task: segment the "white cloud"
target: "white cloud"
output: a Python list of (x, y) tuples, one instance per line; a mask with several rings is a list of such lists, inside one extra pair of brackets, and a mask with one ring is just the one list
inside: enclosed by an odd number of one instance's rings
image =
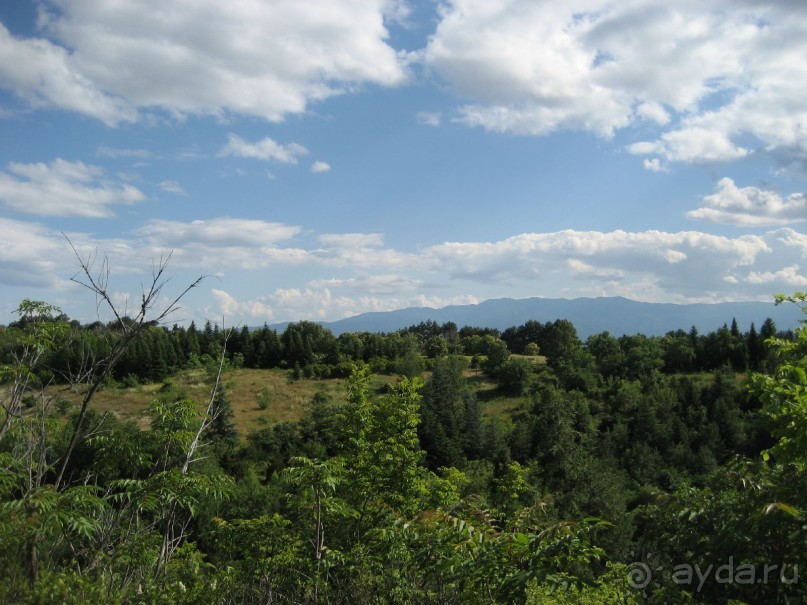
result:
[(165, 220), (154, 220), (134, 231), (141, 257), (154, 258), (171, 251), (173, 266), (185, 268), (191, 267), (209, 274), (229, 269), (239, 269), (252, 270), (273, 265), (297, 265), (311, 259), (307, 250), (282, 245), (300, 232), (299, 227), (265, 221), (222, 217), (206, 220), (197, 220), (189, 223)]
[(220, 289), (212, 289), (211, 293), (215, 301), (213, 314), (217, 317), (222, 317), (227, 321), (238, 320), (242, 318), (258, 319), (262, 321), (269, 322), (273, 321), (276, 317), (273, 309), (269, 304), (260, 300), (256, 300), (239, 302), (231, 295), (225, 291)]
[(331, 171), (331, 166), (327, 162), (321, 161), (315, 161), (311, 167), (311, 172), (316, 173), (323, 173)]
[[(226, 316), (231, 322), (301, 319), (335, 319), (352, 314), (414, 306), (464, 304), (495, 297), (618, 295), (646, 301), (681, 302), (770, 299), (771, 293), (805, 288), (802, 268), (807, 266), (807, 235), (785, 227), (757, 235), (728, 237), (699, 232), (564, 231), (520, 234), (500, 240), (448, 242), (413, 252), (387, 247), (380, 233), (310, 234), (296, 226), (266, 221), (223, 217), (195, 222), (151, 221), (123, 238), (99, 240), (87, 233), (68, 234), (82, 258), (108, 257), (113, 276), (123, 284), (115, 290), (136, 292), (150, 260), (172, 255), (169, 270), (175, 284), (202, 273), (221, 277), (214, 291), (197, 289), (188, 303), (212, 317)], [(37, 224), (0, 217), (0, 238), (8, 247), (0, 267), (0, 281), (7, 299), (11, 290), (32, 297), (20, 288), (63, 291), (78, 265), (62, 235)]]
[(584, 130), (606, 137), (638, 121), (663, 128), (658, 138), (630, 148), (633, 153), (654, 153), (674, 162), (719, 162), (739, 159), (758, 149), (774, 156), (783, 167), (807, 166), (807, 104), (803, 101), (807, 82), (807, 4), (796, 2), (774, 3), (728, 0), (684, 0), (679, 2), (588, 0), (549, 3), (529, 0), (450, 0), (442, 5), (440, 22), (423, 55), (426, 65), (445, 78), (468, 103), (458, 108), (458, 121), (492, 131), (539, 135), (562, 129)]
[(581, 38), (590, 27), (587, 19), (574, 20), (581, 9), (572, 3), (538, 3), (522, 1), (455, 0), (443, 6), (442, 17), (436, 32), (425, 51), (425, 62), (449, 79), (462, 95), (479, 101), (460, 108), (460, 121), (494, 131), (527, 134), (543, 134), (562, 128), (590, 130), (607, 137), (617, 128), (627, 126), (629, 119), (631, 98), (620, 91), (604, 85), (592, 76), (592, 65), (597, 56), (596, 48), (587, 48)]
[(297, 164), (299, 157), (309, 152), (305, 147), (296, 143), (281, 144), (268, 137), (256, 143), (249, 143), (231, 132), (228, 136), (228, 143), (219, 152), (219, 156), (232, 156), (265, 160), (270, 160), (288, 164)]
[(158, 185), (161, 190), (170, 193), (172, 193), (183, 196), (187, 196), (187, 193), (178, 182), (171, 180), (164, 180)]
[(650, 159), (646, 157), (643, 161), (643, 165), (645, 169), (654, 172), (666, 172), (667, 170), (661, 163), (661, 162), (658, 158), (654, 158)]
[(748, 282), (754, 284), (772, 284), (785, 282), (793, 286), (802, 287), (807, 286), (807, 277), (804, 276), (798, 265), (793, 265), (776, 271), (759, 272), (753, 271), (749, 272), (747, 278)]
[(115, 126), (121, 122), (132, 122), (137, 118), (136, 111), (125, 101), (99, 89), (91, 80), (75, 70), (72, 65), (72, 58), (68, 51), (44, 39), (22, 39), (14, 37), (4, 25), (0, 22), (0, 87), (14, 92), (35, 107), (49, 106), (93, 116), (110, 126)]
[(677, 130), (663, 134), (657, 142), (639, 142), (629, 145), (628, 149), (631, 153), (642, 154), (652, 153), (661, 155), (670, 161), (675, 161), (693, 163), (704, 163), (723, 162), (735, 160), (745, 157), (750, 153), (748, 149), (736, 145), (721, 131), (695, 127)]
[(383, 244), (383, 235), (379, 233), (344, 233), (342, 234), (324, 234), (317, 237), (319, 241), (328, 248), (337, 249), (351, 249), (356, 248), (360, 249), (381, 247)]
[(642, 102), (636, 109), (636, 115), (645, 120), (649, 120), (657, 123), (661, 125), (667, 125), (670, 121), (670, 115), (659, 102)]
[[(567, 230), (553, 233), (527, 233), (496, 242), (452, 242), (433, 247), (428, 252), (435, 264), (453, 278), (497, 285), (502, 288), (514, 283), (544, 283), (556, 293), (561, 283), (579, 289), (580, 283), (573, 284), (570, 280), (588, 280), (601, 285), (603, 275), (623, 275), (622, 285), (652, 279), (659, 298), (691, 298), (710, 297), (717, 299), (731, 294), (718, 288), (723, 277), (756, 265), (771, 252), (773, 236), (744, 236), (732, 239), (699, 232), (668, 233), (657, 231), (635, 232), (582, 232)], [(790, 245), (782, 254), (782, 260), (802, 253)], [(652, 293), (637, 290), (632, 297), (645, 300)], [(570, 275), (569, 266), (577, 270)]]
[(206, 311), (210, 315), (252, 323), (278, 321), (292, 321), (303, 320), (330, 321), (352, 316), (367, 312), (380, 312), (415, 306), (437, 308), (455, 304), (475, 304), (480, 301), (473, 295), (461, 295), (446, 297), (420, 295), (408, 297), (348, 296), (337, 296), (327, 287), (312, 286), (310, 287), (277, 289), (270, 294), (247, 300), (239, 300), (223, 290), (212, 290), (216, 304)]
[(58, 158), (49, 164), (40, 163), (32, 164), (10, 163), (6, 172), (0, 172), (0, 197), (8, 207), (15, 211), (46, 216), (78, 216), (96, 218), (113, 216), (110, 205), (129, 205), (144, 201), (147, 197), (136, 187), (126, 184), (116, 184), (105, 177), (102, 168), (80, 162), (71, 162)]
[(115, 148), (104, 145), (101, 145), (97, 150), (97, 155), (100, 157), (117, 158), (125, 158), (148, 159), (153, 158), (153, 153), (145, 149), (137, 149)]
[(59, 276), (60, 270), (59, 261), (64, 258), (67, 245), (63, 237), (39, 224), (20, 221), (0, 217), (0, 239), (3, 243), (3, 259), (0, 263), (0, 282), (6, 286), (17, 286), (41, 288), (55, 288), (64, 283), (65, 275)]
[(137, 119), (136, 109), (160, 108), (179, 116), (190, 114), (224, 115), (233, 112), (278, 121), (288, 114), (304, 112), (310, 103), (354, 89), (367, 83), (393, 87), (406, 81), (406, 58), (389, 46), (384, 19), (406, 14), (386, 0), (357, 2), (325, 0), (222, 3), (217, 0), (121, 0), (111, 4), (105, 0), (62, 0), (47, 5), (40, 13), (40, 26), (47, 39), (22, 40), (13, 38), (5, 28), (0, 29), (0, 83), (34, 104), (58, 107), (94, 116), (110, 125)]
[(385, 267), (389, 269), (396, 267), (407, 267), (411, 268), (422, 266), (425, 261), (422, 257), (383, 247), (383, 235), (375, 233), (349, 233), (345, 234), (324, 234), (316, 237), (322, 247), (313, 251), (316, 256), (322, 263), (335, 266), (370, 267)]
[(316, 289), (322, 288), (347, 290), (354, 292), (360, 292), (378, 295), (399, 295), (404, 292), (411, 292), (422, 286), (422, 281), (414, 277), (397, 274), (383, 274), (348, 278), (344, 279), (336, 278), (313, 280), (309, 282), (309, 286)]
[(210, 311), (218, 315), (222, 314), (235, 318), (242, 318), (246, 321), (260, 322), (276, 320), (323, 320), (336, 319), (369, 311), (383, 311), (395, 309), (394, 302), (368, 297), (360, 297), (334, 296), (328, 288), (283, 288), (261, 297), (248, 300), (239, 300), (222, 290), (214, 290), (217, 306)]
[(688, 217), (718, 223), (746, 226), (782, 225), (807, 221), (807, 196), (803, 193), (790, 194), (784, 200), (778, 192), (751, 187), (737, 187), (732, 179), (724, 178), (718, 181), (715, 194), (704, 196), (702, 207), (687, 213)]
[(421, 111), (416, 114), (416, 121), (420, 124), (431, 126), (438, 126), (441, 124), (442, 116), (440, 112), (435, 112)]
[(255, 251), (289, 240), (300, 232), (300, 228), (283, 224), (258, 220), (229, 218), (225, 217), (207, 220), (196, 220), (189, 223), (165, 220), (154, 220), (134, 233), (162, 247), (182, 249), (189, 246), (200, 246), (211, 249), (236, 248), (251, 249)]

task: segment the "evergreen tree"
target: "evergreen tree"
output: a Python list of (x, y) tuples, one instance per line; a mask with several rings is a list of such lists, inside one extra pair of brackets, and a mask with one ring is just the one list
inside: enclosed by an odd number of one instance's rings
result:
[(748, 364), (750, 369), (754, 371), (758, 371), (764, 356), (764, 347), (763, 340), (756, 330), (754, 323), (752, 323), (746, 338), (746, 346), (748, 353)]
[(445, 356), (435, 359), (431, 376), (423, 389), (422, 420), (419, 429), (421, 444), (426, 453), (426, 462), (433, 469), (452, 466), (462, 468), (466, 459), (478, 446), (478, 440), (481, 434), (481, 417), (480, 410), (464, 376), (465, 364), (462, 358), (454, 356)]

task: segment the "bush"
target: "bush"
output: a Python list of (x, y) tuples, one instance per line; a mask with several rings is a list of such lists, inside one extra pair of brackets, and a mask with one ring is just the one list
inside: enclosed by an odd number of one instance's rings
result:
[(121, 381), (122, 386), (125, 388), (133, 388), (139, 386), (139, 380), (136, 374), (130, 373), (124, 377)]
[(275, 395), (274, 390), (271, 386), (263, 386), (256, 396), (256, 399), (259, 409), (266, 410), (269, 406), (275, 399)]

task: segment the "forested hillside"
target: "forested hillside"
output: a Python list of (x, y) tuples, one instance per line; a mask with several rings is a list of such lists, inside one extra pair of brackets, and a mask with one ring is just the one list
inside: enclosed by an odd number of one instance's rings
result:
[[(807, 591), (797, 575), (807, 551), (807, 395), (807, 331), (779, 332), (770, 318), (742, 327), (729, 317), (721, 329), (703, 334), (686, 325), (661, 337), (599, 333), (581, 341), (572, 322), (529, 322), (503, 330), (426, 321), (394, 333), (333, 333), (317, 323), (293, 323), (283, 330), (165, 325), (141, 315), (81, 326), (47, 303), (22, 301), (16, 322), (0, 329), (2, 423), (0, 439), (0, 602), (18, 603), (803, 603)], [(240, 368), (283, 370), (289, 383), (340, 378), (340, 392), (316, 391), (299, 419), (270, 423), (241, 434), (234, 427), (228, 375)], [(157, 384), (147, 397), (145, 422), (136, 423), (97, 409), (97, 398), (111, 399), (134, 385)], [(515, 404), (504, 413), (486, 413), (489, 403), (470, 379), (472, 369)], [(207, 380), (208, 397), (193, 399), (171, 377), (192, 369)], [(260, 410), (272, 404), (273, 391), (265, 385), (254, 403)], [(786, 302), (804, 305), (804, 295)]]

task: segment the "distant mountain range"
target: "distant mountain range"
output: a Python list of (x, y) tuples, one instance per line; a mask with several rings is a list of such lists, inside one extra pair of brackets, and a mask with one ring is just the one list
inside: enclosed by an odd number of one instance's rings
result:
[[(331, 322), (320, 322), (336, 335), (348, 332), (393, 332), (424, 321), (434, 321), (441, 324), (452, 320), (458, 327), (471, 326), (504, 329), (522, 324), (529, 320), (544, 322), (566, 319), (574, 324), (581, 339), (606, 330), (616, 336), (628, 334), (662, 335), (672, 330), (681, 329), (688, 330), (694, 325), (702, 333), (713, 331), (736, 318), (741, 331), (748, 331), (752, 322), (759, 328), (766, 318), (772, 318), (779, 330), (794, 329), (802, 317), (800, 310), (793, 304), (776, 305), (762, 302), (739, 302), (708, 304), (676, 304), (639, 302), (620, 297), (557, 299), (539, 298), (517, 299), (495, 299), (472, 305), (457, 305), (438, 308), (415, 307), (385, 312), (371, 312)], [(271, 325), (275, 330), (283, 331), (287, 323)]]

